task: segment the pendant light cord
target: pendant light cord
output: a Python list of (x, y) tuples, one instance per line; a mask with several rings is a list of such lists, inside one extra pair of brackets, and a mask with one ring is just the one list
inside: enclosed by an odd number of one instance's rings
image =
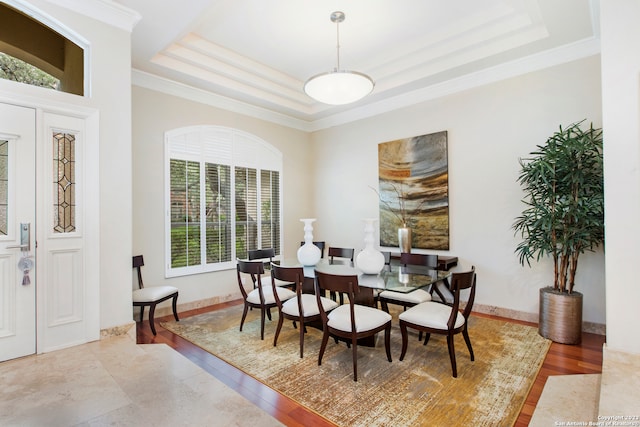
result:
[(337, 54), (336, 52), (337, 60), (337, 66), (335, 70), (335, 71), (339, 71), (340, 69), (340, 50), (339, 31), (339, 21), (336, 21), (336, 27), (337, 41), (336, 48)]

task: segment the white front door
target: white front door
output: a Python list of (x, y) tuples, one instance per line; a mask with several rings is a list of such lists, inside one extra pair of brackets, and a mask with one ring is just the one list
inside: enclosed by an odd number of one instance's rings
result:
[[(27, 257), (35, 263), (35, 229), (36, 201), (35, 184), (36, 179), (35, 166), (36, 132), (35, 127), (35, 109), (4, 104), (0, 104), (0, 361), (6, 360), (36, 353), (36, 283), (35, 268), (30, 269), (26, 275), (18, 266), (21, 259)], [(29, 228), (28, 242), (22, 239), (21, 225)], [(23, 251), (19, 246), (23, 243), (29, 243), (30, 251)]]

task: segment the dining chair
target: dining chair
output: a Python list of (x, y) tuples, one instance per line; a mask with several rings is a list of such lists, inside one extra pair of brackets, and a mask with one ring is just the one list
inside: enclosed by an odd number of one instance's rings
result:
[[(432, 300), (431, 293), (422, 289), (418, 289), (407, 293), (396, 292), (389, 290), (382, 291), (378, 296), (381, 307), (384, 311), (389, 312), (388, 304), (395, 304), (403, 307), (403, 311), (418, 304)], [(437, 272), (438, 262), (438, 255), (407, 253), (402, 253), (400, 260), (401, 268), (411, 268), (411, 266), (421, 267), (426, 275), (432, 272)]]
[[(237, 279), (244, 302), (244, 306), (240, 326), (241, 332), (249, 308), (253, 308), (260, 309), (261, 325), (261, 340), (264, 339), (265, 314), (271, 321), (271, 315), (269, 310), (277, 306), (276, 300), (274, 294), (275, 291), (281, 301), (285, 301), (296, 296), (292, 290), (282, 287), (278, 287), (274, 290), (272, 284), (262, 285), (262, 276), (264, 273), (264, 264), (259, 261), (251, 261), (237, 260)], [(249, 275), (253, 284), (253, 289), (249, 293), (245, 288), (242, 274)]]
[[(328, 249), (329, 263), (332, 264), (335, 262), (335, 258), (339, 258), (348, 259), (351, 265), (353, 265), (354, 259), (354, 254), (355, 250), (353, 248), (329, 247)], [(338, 293), (340, 298), (340, 304), (344, 304), (344, 296), (342, 293)], [(335, 300), (336, 298), (336, 293), (331, 291), (330, 297)]]
[(334, 258), (340, 258), (349, 259), (352, 264), (354, 260), (354, 254), (355, 250), (352, 248), (332, 247), (328, 247), (328, 255), (330, 259), (330, 263), (334, 263)]
[[(453, 304), (449, 305), (441, 302), (430, 301), (419, 304), (400, 314), (399, 319), (402, 340), (401, 361), (405, 358), (408, 344), (408, 336), (407, 327), (426, 333), (424, 345), (428, 343), (431, 333), (446, 335), (453, 377), (457, 377), (457, 370), (454, 343), (454, 334), (462, 333), (470, 354), (470, 360), (474, 362), (474, 355), (468, 332), (468, 319), (472, 309), (475, 297), (476, 281), (475, 269), (472, 265), (471, 271), (451, 273), (451, 290), (453, 294)], [(469, 289), (469, 295), (463, 311), (459, 310), (461, 290)]]
[[(357, 341), (362, 338), (375, 336), (378, 332), (385, 331), (385, 346), (388, 362), (392, 361), (390, 349), (391, 315), (381, 310), (372, 307), (355, 304), (356, 295), (359, 291), (358, 275), (338, 275), (326, 273), (316, 270), (316, 298), (320, 313), (323, 327), (323, 336), (317, 364), (321, 365), (323, 356), (326, 349), (329, 337), (333, 336), (336, 340), (345, 341), (352, 349), (353, 371), (353, 379), (357, 382)], [(344, 293), (348, 295), (348, 304), (342, 304), (329, 312), (320, 309), (322, 302), (320, 295), (327, 290), (331, 292)]]
[[(391, 269), (391, 252), (389, 251), (379, 251), (383, 254), (384, 260), (384, 264), (383, 269), (390, 273)], [(376, 308), (378, 308), (379, 300), (379, 296), (381, 292), (384, 292), (380, 289), (375, 289), (373, 290), (374, 296), (374, 303)]]
[(154, 319), (156, 305), (172, 298), (172, 309), (175, 320), (179, 321), (177, 310), (177, 301), (179, 293), (178, 288), (171, 286), (151, 286), (145, 287), (143, 281), (141, 267), (144, 266), (144, 260), (142, 255), (135, 255), (132, 260), (132, 265), (137, 271), (137, 279), (139, 289), (133, 291), (132, 297), (134, 306), (140, 307), (140, 321), (142, 322), (144, 315), (144, 310), (147, 305), (149, 308), (149, 322), (152, 333), (156, 335)]
[[(314, 321), (320, 321), (320, 307), (314, 294), (302, 293), (304, 277), (304, 271), (302, 267), (283, 267), (276, 264), (271, 264), (271, 277), (274, 294), (279, 313), (279, 318), (277, 327), (274, 338), (274, 348), (277, 344), (277, 341), (281, 330), (284, 319), (292, 320), (294, 328), (298, 322), (300, 344), (300, 358), (303, 358), (305, 325)], [(285, 301), (281, 301), (278, 295), (276, 280), (294, 283), (296, 296)], [(336, 302), (328, 298), (320, 296), (322, 311), (327, 312), (333, 310), (339, 305)]]
[[(325, 258), (324, 257), (325, 247), (325, 241), (313, 241), (312, 243), (321, 250), (321, 259)], [(300, 242), (300, 246), (304, 245), (304, 243), (306, 242), (302, 241)]]
[[(252, 261), (259, 260), (263, 262), (264, 266), (269, 268), (273, 262), (273, 258), (275, 257), (275, 248), (262, 248), (264, 249), (248, 250), (247, 252), (248, 260)], [(276, 286), (284, 286), (292, 288), (294, 284), (291, 282), (286, 282), (278, 280), (276, 282)], [(265, 281), (269, 281), (270, 274), (265, 269), (265, 273), (262, 277)]]

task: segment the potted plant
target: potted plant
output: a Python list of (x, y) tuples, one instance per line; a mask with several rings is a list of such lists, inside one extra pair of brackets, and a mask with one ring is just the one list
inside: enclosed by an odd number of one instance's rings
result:
[(545, 256), (551, 256), (554, 264), (554, 286), (540, 289), (539, 334), (556, 342), (575, 345), (581, 341), (582, 321), (582, 294), (574, 291), (575, 279), (579, 256), (586, 251), (594, 251), (604, 240), (603, 142), (601, 129), (594, 129), (592, 124), (587, 131), (581, 130), (582, 120), (556, 132), (526, 158), (518, 160), (521, 167), (518, 180), (525, 193), (523, 201), (526, 206), (521, 215), (516, 218), (513, 228), (522, 238), (516, 249), (520, 263), (530, 265), (532, 259), (538, 261)]

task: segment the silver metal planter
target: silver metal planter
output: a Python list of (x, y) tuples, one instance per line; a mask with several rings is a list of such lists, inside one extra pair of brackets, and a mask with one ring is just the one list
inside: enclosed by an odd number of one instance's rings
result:
[(579, 344), (581, 341), (582, 329), (582, 318), (583, 296), (581, 293), (575, 291), (570, 294), (559, 292), (552, 287), (540, 288), (539, 327), (539, 334), (544, 337), (550, 339), (555, 342), (565, 344)]

